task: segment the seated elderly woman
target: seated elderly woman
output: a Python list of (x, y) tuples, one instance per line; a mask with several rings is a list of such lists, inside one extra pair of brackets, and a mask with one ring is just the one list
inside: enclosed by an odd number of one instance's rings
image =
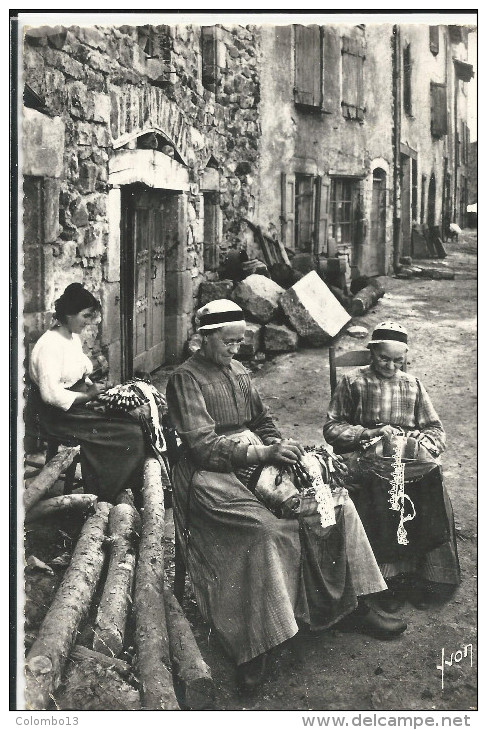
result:
[(170, 375), (166, 393), (170, 418), (183, 443), (182, 452), (173, 472), (173, 502), (177, 534), (184, 536), (182, 548), (198, 606), (237, 665), (237, 681), (247, 689), (259, 683), (265, 667), (265, 652), (296, 635), (299, 622), (316, 629), (327, 627), (346, 617), (347, 627), (382, 638), (394, 637), (406, 629), (406, 623), (376, 613), (362, 597), (386, 589), (361, 523), (346, 490), (335, 490), (336, 525), (322, 528), (318, 513), (292, 515), (297, 495), (286, 496), (279, 517), (258, 500), (247, 477), (258, 466), (288, 467), (304, 459), (304, 450), (297, 441), (282, 438), (243, 365), (233, 360), (243, 340), (246, 327), (242, 310), (234, 302), (224, 299), (211, 302), (198, 311), (202, 347)]
[(348, 488), (363, 523), (389, 590), (379, 598), (379, 605), (392, 613), (403, 605), (405, 596), (418, 608), (424, 608), (440, 599), (451, 596), (460, 579), (452, 507), (443, 483), (439, 458), (445, 447), (445, 433), (441, 422), (422, 383), (415, 377), (402, 371), (408, 348), (406, 331), (399, 323), (385, 322), (377, 326), (368, 345), (371, 353), (371, 365), (343, 376), (332, 395), (323, 434), (338, 453), (344, 454), (350, 469)]
[(100, 302), (78, 282), (68, 286), (55, 304), (55, 322), (53, 327), (42, 335), (34, 346), (30, 359), (30, 373), (40, 424), (45, 432), (63, 442), (72, 442), (80, 445), (81, 468), (85, 491), (93, 493), (106, 500), (113, 501), (121, 490), (128, 486), (135, 487), (141, 480), (145, 446), (140, 425), (123, 415), (107, 414), (89, 408), (90, 404), (108, 389), (108, 385), (92, 383), (89, 377), (93, 369), (91, 361), (83, 352), (80, 334), (89, 325), (100, 308)]

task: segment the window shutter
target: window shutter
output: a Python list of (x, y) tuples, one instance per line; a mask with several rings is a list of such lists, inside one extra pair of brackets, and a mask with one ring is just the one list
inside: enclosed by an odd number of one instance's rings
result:
[(365, 48), (363, 39), (355, 39), (344, 36), (342, 39), (342, 113), (345, 118), (349, 118), (363, 120), (365, 107), (364, 104), (364, 70)]
[(304, 26), (295, 24), (295, 82), (294, 97), (295, 103), (315, 107), (321, 107), (321, 34), (319, 25)]
[(431, 82), (431, 132), (432, 136), (437, 137), (444, 136), (447, 132), (447, 109), (446, 84), (440, 84)]
[(285, 173), (281, 173), (281, 235), (284, 245), (291, 250), (295, 249), (294, 238), (295, 212), (295, 180), (294, 175), (288, 175)]
[(217, 36), (215, 26), (202, 26), (201, 31), (202, 76), (202, 84), (208, 91), (216, 92), (217, 74)]
[(340, 76), (339, 72), (340, 68), (341, 48), (340, 49), (341, 42), (339, 34), (324, 26), (323, 31), (323, 111), (330, 113), (334, 112), (338, 109), (338, 105), (340, 98)]
[(315, 227), (316, 236), (315, 239), (315, 252), (317, 255), (324, 254), (328, 254), (328, 226), (330, 182), (329, 178), (322, 176), (317, 179), (317, 200), (316, 213), (317, 223)]
[(437, 55), (439, 52), (439, 25), (429, 25), (429, 36), (430, 50), (433, 55)]

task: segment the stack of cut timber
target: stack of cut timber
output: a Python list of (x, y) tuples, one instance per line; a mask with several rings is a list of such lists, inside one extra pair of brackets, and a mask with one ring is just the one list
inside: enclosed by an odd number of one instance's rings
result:
[[(100, 665), (112, 667), (126, 676), (132, 671), (130, 665), (118, 658), (124, 650), (127, 619), (134, 595), (137, 672), (141, 683), (142, 707), (152, 710), (178, 710), (180, 703), (183, 708), (198, 710), (213, 707), (214, 688), (210, 670), (202, 658), (188, 622), (172, 593), (164, 584), (164, 554), (162, 537), (164, 533), (164, 487), (167, 477), (156, 458), (147, 458), (144, 469), (143, 498), (144, 509), (142, 521), (129, 495), (122, 495), (116, 506), (101, 502), (97, 504), (95, 512), (85, 523), (65, 575), (28, 654), (26, 666), (26, 709), (47, 709), (55, 691), (59, 686), (67, 658), (96, 660)], [(96, 592), (109, 545), (109, 565), (95, 623), (93, 650), (74, 645), (81, 625), (87, 615)], [(28, 496), (31, 505), (42, 490), (37, 489)], [(138, 560), (136, 556), (140, 537)]]

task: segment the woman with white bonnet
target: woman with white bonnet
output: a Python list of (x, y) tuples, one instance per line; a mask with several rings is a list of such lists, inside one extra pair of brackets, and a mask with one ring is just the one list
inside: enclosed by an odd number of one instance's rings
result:
[[(298, 622), (314, 628), (329, 626), (345, 616), (351, 628), (382, 638), (397, 636), (405, 630), (406, 623), (377, 613), (361, 597), (387, 589), (351, 499), (345, 496), (335, 508), (338, 524), (322, 529), (316, 514), (308, 519), (322, 543), (320, 559), (322, 611), (316, 610), (315, 596), (306, 588), (301, 564), (300, 523), (293, 515), (292, 497), (284, 501), (280, 519), (251, 492), (247, 475), (258, 465), (291, 465), (302, 458), (304, 450), (297, 441), (282, 438), (243, 365), (233, 359), (244, 340), (246, 326), (242, 309), (231, 300), (219, 299), (197, 310), (198, 330), (202, 337), (201, 350), (195, 353), (170, 376), (166, 392), (170, 418), (182, 441), (182, 452), (173, 472), (174, 513), (178, 534), (184, 537), (182, 548), (197, 602), (203, 616), (213, 627), (227, 651), (237, 664), (237, 679), (241, 688), (252, 689), (263, 680), (266, 652), (298, 633)], [(327, 550), (336, 550), (332, 560)]]
[[(343, 375), (332, 395), (323, 432), (325, 438), (346, 460), (350, 467), (351, 481), (348, 486), (389, 589), (379, 600), (380, 606), (391, 613), (400, 610), (406, 598), (418, 608), (425, 608), (450, 597), (461, 580), (458, 560), (452, 506), (443, 482), (439, 458), (445, 447), (445, 434), (442, 424), (422, 383), (414, 376), (402, 370), (408, 351), (408, 334), (403, 326), (395, 322), (383, 322), (375, 328), (368, 346), (371, 354), (371, 365)], [(407, 498), (394, 509), (391, 505), (394, 490), (405, 486)], [(398, 464), (396, 477), (390, 469), (395, 459)]]

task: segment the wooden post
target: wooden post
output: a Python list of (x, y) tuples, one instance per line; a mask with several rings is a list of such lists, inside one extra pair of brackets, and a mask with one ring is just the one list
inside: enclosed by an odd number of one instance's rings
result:
[(138, 562), (136, 567), (135, 594), (136, 641), (138, 670), (142, 688), (142, 700), (144, 708), (150, 710), (175, 710), (179, 709), (174, 690), (170, 670), (171, 666), (163, 595), (164, 565), (163, 538), (164, 534), (164, 500), (160, 465), (156, 458), (150, 457), (145, 460), (144, 471), (143, 498), (143, 520)]
[(203, 659), (192, 632), (191, 627), (178, 602), (170, 590), (166, 586), (164, 594), (171, 660), (178, 680), (184, 706), (192, 710), (201, 710), (213, 707), (215, 696), (215, 691), (210, 669)]
[(61, 675), (67, 658), (75, 642), (79, 625), (88, 612), (102, 569), (105, 555), (103, 548), (109, 513), (111, 505), (101, 501), (97, 506), (95, 514), (89, 517), (82, 530), (63, 580), (41, 625), (37, 638), (27, 656), (26, 671), (25, 703), (28, 710), (45, 710), (61, 680)]
[(79, 446), (68, 448), (58, 453), (44, 466), (39, 474), (33, 480), (26, 489), (24, 493), (24, 507), (26, 512), (37, 502), (41, 499), (44, 494), (50, 489), (62, 473), (72, 462), (75, 457), (79, 452)]
[(137, 523), (140, 518), (134, 507), (124, 504), (120, 504), (113, 507), (110, 512), (108, 526), (111, 547), (110, 562), (104, 588), (97, 615), (94, 632), (93, 649), (108, 656), (117, 656), (122, 652), (128, 611), (131, 605), (136, 559), (134, 547), (137, 540), (136, 529)]

